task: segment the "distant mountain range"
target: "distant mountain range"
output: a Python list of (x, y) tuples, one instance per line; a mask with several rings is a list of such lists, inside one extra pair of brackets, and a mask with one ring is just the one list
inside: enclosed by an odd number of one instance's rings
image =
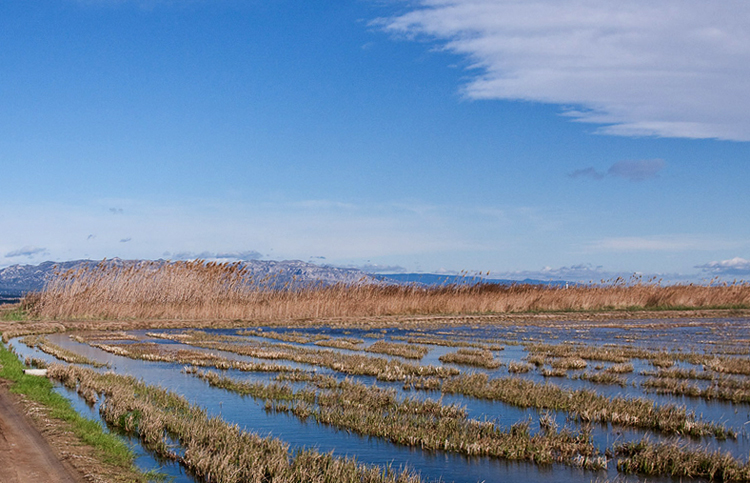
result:
[[(468, 276), (415, 273), (399, 274), (369, 274), (356, 269), (350, 269), (322, 266), (295, 260), (289, 261), (273, 261), (252, 260), (242, 262), (256, 279), (267, 277), (272, 281), (269, 285), (279, 288), (292, 285), (301, 286), (317, 283), (326, 284), (367, 282), (397, 284), (417, 284), (426, 286), (483, 283), (508, 284), (530, 284), (556, 286), (565, 286), (567, 282), (532, 280), (502, 280)], [(15, 265), (0, 269), (0, 303), (8, 303), (15, 302), (26, 293), (42, 290), (47, 279), (56, 271), (65, 271), (79, 268), (85, 265), (97, 265), (100, 261), (86, 260), (59, 262), (46, 261), (38, 265)], [(114, 258), (106, 262), (118, 267), (138, 263), (143, 260), (125, 260)]]
[[(358, 270), (330, 267), (324, 267), (300, 261), (271, 261), (251, 260), (242, 262), (255, 279), (262, 279), (268, 276), (270, 286), (279, 287), (294, 285), (304, 285), (314, 283), (330, 284), (341, 283), (355, 283), (362, 280), (369, 281), (376, 281), (373, 277)], [(46, 281), (57, 271), (64, 271), (81, 268), (86, 265), (96, 265), (101, 261), (85, 260), (76, 260), (64, 262), (44, 262), (38, 265), (15, 265), (0, 269), (0, 302), (15, 301), (25, 293), (42, 290)], [(138, 263), (142, 260), (125, 260), (114, 258), (106, 262), (116, 266), (122, 266)]]
[(518, 280), (500, 279), (494, 279), (481, 276), (463, 275), (451, 275), (420, 273), (401, 273), (399, 274), (388, 274), (372, 275), (377, 279), (385, 282), (404, 283), (414, 283), (429, 286), (460, 285), (469, 285), (480, 283), (507, 285), (518, 284), (544, 285), (555, 287), (561, 287), (574, 284), (566, 281), (547, 281), (531, 279)]

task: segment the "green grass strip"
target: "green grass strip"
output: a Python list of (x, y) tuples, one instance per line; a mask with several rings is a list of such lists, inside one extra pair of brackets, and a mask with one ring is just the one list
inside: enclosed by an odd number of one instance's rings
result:
[(53, 418), (67, 422), (76, 436), (86, 444), (96, 449), (101, 457), (102, 461), (125, 468), (133, 467), (134, 454), (122, 439), (113, 434), (105, 432), (100, 423), (83, 417), (74, 410), (68, 400), (54, 391), (52, 383), (45, 377), (32, 376), (23, 374), (24, 366), (14, 353), (9, 351), (4, 344), (0, 343), (0, 377), (13, 383), (10, 387), (11, 392), (24, 395), (28, 398), (50, 409)]

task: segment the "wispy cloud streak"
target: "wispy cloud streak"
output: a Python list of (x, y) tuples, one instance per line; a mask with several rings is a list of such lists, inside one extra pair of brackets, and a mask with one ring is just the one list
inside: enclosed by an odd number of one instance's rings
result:
[(406, 14), (377, 21), (387, 31), (412, 38), (438, 39), (447, 50), (467, 57), (476, 73), (465, 87), (465, 94), (472, 99), (506, 99), (535, 101), (562, 105), (568, 116), (580, 121), (601, 124), (600, 132), (615, 135), (750, 140), (750, 92), (745, 85), (750, 73), (750, 3), (740, 0), (709, 2), (702, 0), (624, 1), (614, 0), (422, 0), (414, 3)]
[(568, 175), (572, 178), (589, 178), (597, 180), (601, 180), (608, 176), (620, 178), (632, 181), (643, 181), (657, 177), (659, 172), (665, 168), (666, 164), (662, 159), (653, 159), (651, 160), (623, 160), (615, 163), (605, 172), (600, 172), (592, 167), (576, 170)]

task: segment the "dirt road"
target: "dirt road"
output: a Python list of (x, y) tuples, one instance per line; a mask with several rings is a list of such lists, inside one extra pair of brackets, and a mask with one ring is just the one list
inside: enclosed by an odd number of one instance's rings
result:
[(80, 483), (84, 481), (77, 476), (76, 470), (70, 469), (60, 461), (50, 446), (25, 415), (22, 408), (8, 391), (6, 386), (0, 380), (0, 483)]

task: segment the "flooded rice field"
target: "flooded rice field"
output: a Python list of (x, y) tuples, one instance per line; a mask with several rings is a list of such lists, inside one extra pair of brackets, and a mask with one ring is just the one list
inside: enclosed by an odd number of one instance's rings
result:
[(296, 457), (305, 449), (335, 458), (354, 458), (362, 465), (409, 471), (410, 480), (403, 476), (393, 481), (659, 481), (750, 480), (750, 319), (663, 319), (608, 322), (555, 321), (539, 325), (432, 325), (423, 329), (406, 328), (360, 329), (353, 327), (251, 327), (244, 329), (163, 329), (30, 336), (12, 340), (9, 345), (30, 364), (50, 366), (50, 375), (81, 415), (102, 420), (110, 430), (124, 435), (138, 454), (137, 465), (145, 470), (156, 469), (180, 482), (209, 481), (225, 469), (211, 467), (195, 454), (220, 450), (215, 446), (202, 450), (175, 418), (149, 433), (148, 407), (134, 399), (126, 409), (123, 394), (145, 394), (152, 385), (183, 397), (177, 403), (164, 393), (148, 397), (165, 421), (177, 414), (192, 414), (196, 433), (204, 417), (208, 428), (226, 422), (222, 430), (254, 433)]

